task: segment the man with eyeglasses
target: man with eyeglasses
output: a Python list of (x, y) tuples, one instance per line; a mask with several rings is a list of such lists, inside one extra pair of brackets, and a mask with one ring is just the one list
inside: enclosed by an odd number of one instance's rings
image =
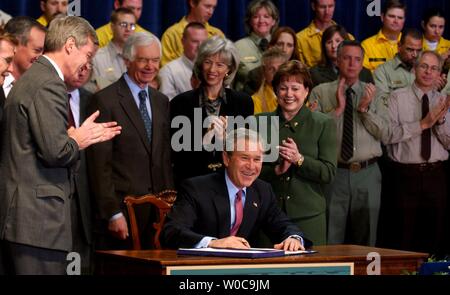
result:
[[(116, 10), (120, 8), (126, 8), (130, 9), (135, 16), (135, 32), (149, 32), (140, 26), (136, 22), (140, 19), (142, 12), (143, 4), (143, 0), (114, 0), (114, 9)], [(102, 47), (107, 46), (113, 37), (113, 30), (110, 21), (110, 23), (104, 25), (97, 29), (96, 31), (99, 41), (99, 46)]]
[[(128, 71), (116, 82), (95, 94), (93, 98), (92, 110), (100, 110), (99, 122), (106, 122), (112, 119), (123, 127), (121, 136), (105, 144), (94, 147), (87, 152), (89, 174), (94, 195), (98, 204), (99, 228), (96, 245), (97, 249), (131, 249), (132, 241), (129, 232), (128, 218), (123, 200), (125, 196), (130, 195), (140, 196), (151, 193), (157, 193), (174, 187), (172, 173), (170, 138), (169, 101), (167, 97), (149, 85), (158, 73), (161, 55), (161, 43), (155, 36), (141, 31), (130, 36), (126, 42), (123, 51), (123, 55)], [(141, 208), (137, 212), (139, 229), (143, 248), (150, 248), (153, 228), (154, 214), (150, 207)]]
[(388, 98), (389, 107), (390, 125), (388, 136), (382, 139), (387, 146), (388, 157), (393, 161), (392, 168), (393, 186), (391, 194), (391, 210), (395, 213), (390, 216), (389, 224), (396, 234), (391, 239), (389, 247), (397, 249), (425, 252), (433, 254), (442, 254), (444, 249), (444, 239), (448, 232), (445, 228), (446, 221), (445, 216), (447, 192), (447, 181), (443, 162), (447, 160), (449, 156), (447, 149), (450, 149), (450, 117), (449, 113), (450, 97), (442, 94), (436, 90), (433, 82), (439, 77), (443, 63), (440, 56), (432, 51), (426, 51), (420, 54), (415, 65), (415, 80), (411, 86), (394, 91)]
[(107, 46), (99, 49), (93, 60), (94, 70), (94, 79), (96, 80), (98, 88), (102, 89), (118, 80), (126, 71), (126, 67), (122, 55), (124, 45), (129, 36), (135, 32), (136, 26), (136, 18), (131, 9), (125, 8), (119, 8), (112, 13), (110, 25), (114, 36)]

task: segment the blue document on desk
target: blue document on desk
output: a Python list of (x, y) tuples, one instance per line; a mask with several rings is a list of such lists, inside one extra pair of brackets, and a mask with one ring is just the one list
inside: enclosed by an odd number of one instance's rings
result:
[(243, 258), (261, 258), (276, 257), (280, 257), (288, 255), (293, 255), (314, 253), (317, 251), (309, 251), (311, 250), (303, 251), (287, 251), (274, 249), (264, 248), (235, 249), (204, 248), (180, 248), (177, 252), (178, 255), (186, 255), (209, 256), (234, 257)]

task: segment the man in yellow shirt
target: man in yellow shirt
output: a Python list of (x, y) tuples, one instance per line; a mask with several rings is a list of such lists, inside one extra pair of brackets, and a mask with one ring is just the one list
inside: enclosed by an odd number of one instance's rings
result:
[[(140, 18), (142, 13), (143, 1), (141, 0), (114, 0), (114, 10), (118, 9), (123, 7), (132, 10), (135, 15), (137, 22)], [(99, 46), (102, 47), (106, 46), (110, 42), (113, 37), (113, 33), (111, 25), (111, 21), (96, 30), (99, 42)], [(148, 32), (140, 26), (136, 24), (135, 32)]]
[(40, 7), (43, 13), (43, 14), (36, 20), (45, 27), (47, 27), (50, 22), (56, 15), (61, 14), (67, 14), (68, 2), (68, 0), (41, 0), (40, 3)]
[(191, 22), (198, 22), (204, 24), (208, 33), (208, 37), (215, 35), (224, 36), (223, 32), (219, 29), (209, 25), (208, 21), (212, 16), (217, 5), (217, 0), (187, 0), (189, 10), (188, 15), (185, 16), (177, 23), (168, 28), (164, 33), (161, 40), (162, 46), (162, 53), (161, 66), (163, 66), (169, 62), (178, 58), (183, 54), (182, 36), (185, 27)]
[(365, 49), (364, 66), (373, 72), (378, 66), (395, 57), (398, 51), (398, 43), (401, 37), (401, 32), (404, 26), (406, 10), (406, 5), (398, 0), (387, 0), (381, 14), (381, 20), (383, 24), (381, 30), (375, 35), (363, 41), (361, 46)]
[(332, 25), (337, 24), (333, 21), (333, 17), (335, 8), (335, 0), (311, 0), (311, 7), (315, 14), (315, 17), (308, 27), (297, 33), (297, 38), (300, 60), (309, 67), (312, 67), (320, 63), (322, 56), (321, 43), (323, 32)]

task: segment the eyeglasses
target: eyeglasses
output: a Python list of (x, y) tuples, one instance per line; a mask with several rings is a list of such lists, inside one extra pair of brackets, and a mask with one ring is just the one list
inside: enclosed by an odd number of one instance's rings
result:
[(422, 70), (425, 71), (431, 70), (429, 71), (433, 72), (438, 72), (440, 71), (440, 67), (438, 66), (429, 66), (428, 64), (422, 63), (421, 65), (420, 63), (418, 67)]
[(132, 23), (125, 22), (122, 22), (118, 23), (119, 26), (125, 29), (128, 28), (133, 31), (136, 29), (136, 24)]

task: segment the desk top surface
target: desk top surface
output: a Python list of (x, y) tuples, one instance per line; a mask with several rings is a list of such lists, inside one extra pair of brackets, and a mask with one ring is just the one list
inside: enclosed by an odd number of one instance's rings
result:
[(299, 263), (332, 262), (347, 261), (350, 259), (354, 261), (367, 261), (369, 253), (375, 252), (381, 256), (381, 259), (388, 259), (392, 260), (401, 259), (426, 259), (428, 254), (424, 253), (404, 251), (371, 247), (352, 245), (330, 245), (326, 246), (317, 246), (312, 248), (318, 252), (313, 254), (266, 258), (251, 259), (247, 258), (214, 257), (177, 255), (175, 250), (128, 250), (106, 251), (97, 251), (98, 256), (121, 258), (129, 260), (130, 259), (160, 266), (175, 266), (190, 265), (194, 262), (198, 265), (221, 264), (238, 264), (271, 263)]

